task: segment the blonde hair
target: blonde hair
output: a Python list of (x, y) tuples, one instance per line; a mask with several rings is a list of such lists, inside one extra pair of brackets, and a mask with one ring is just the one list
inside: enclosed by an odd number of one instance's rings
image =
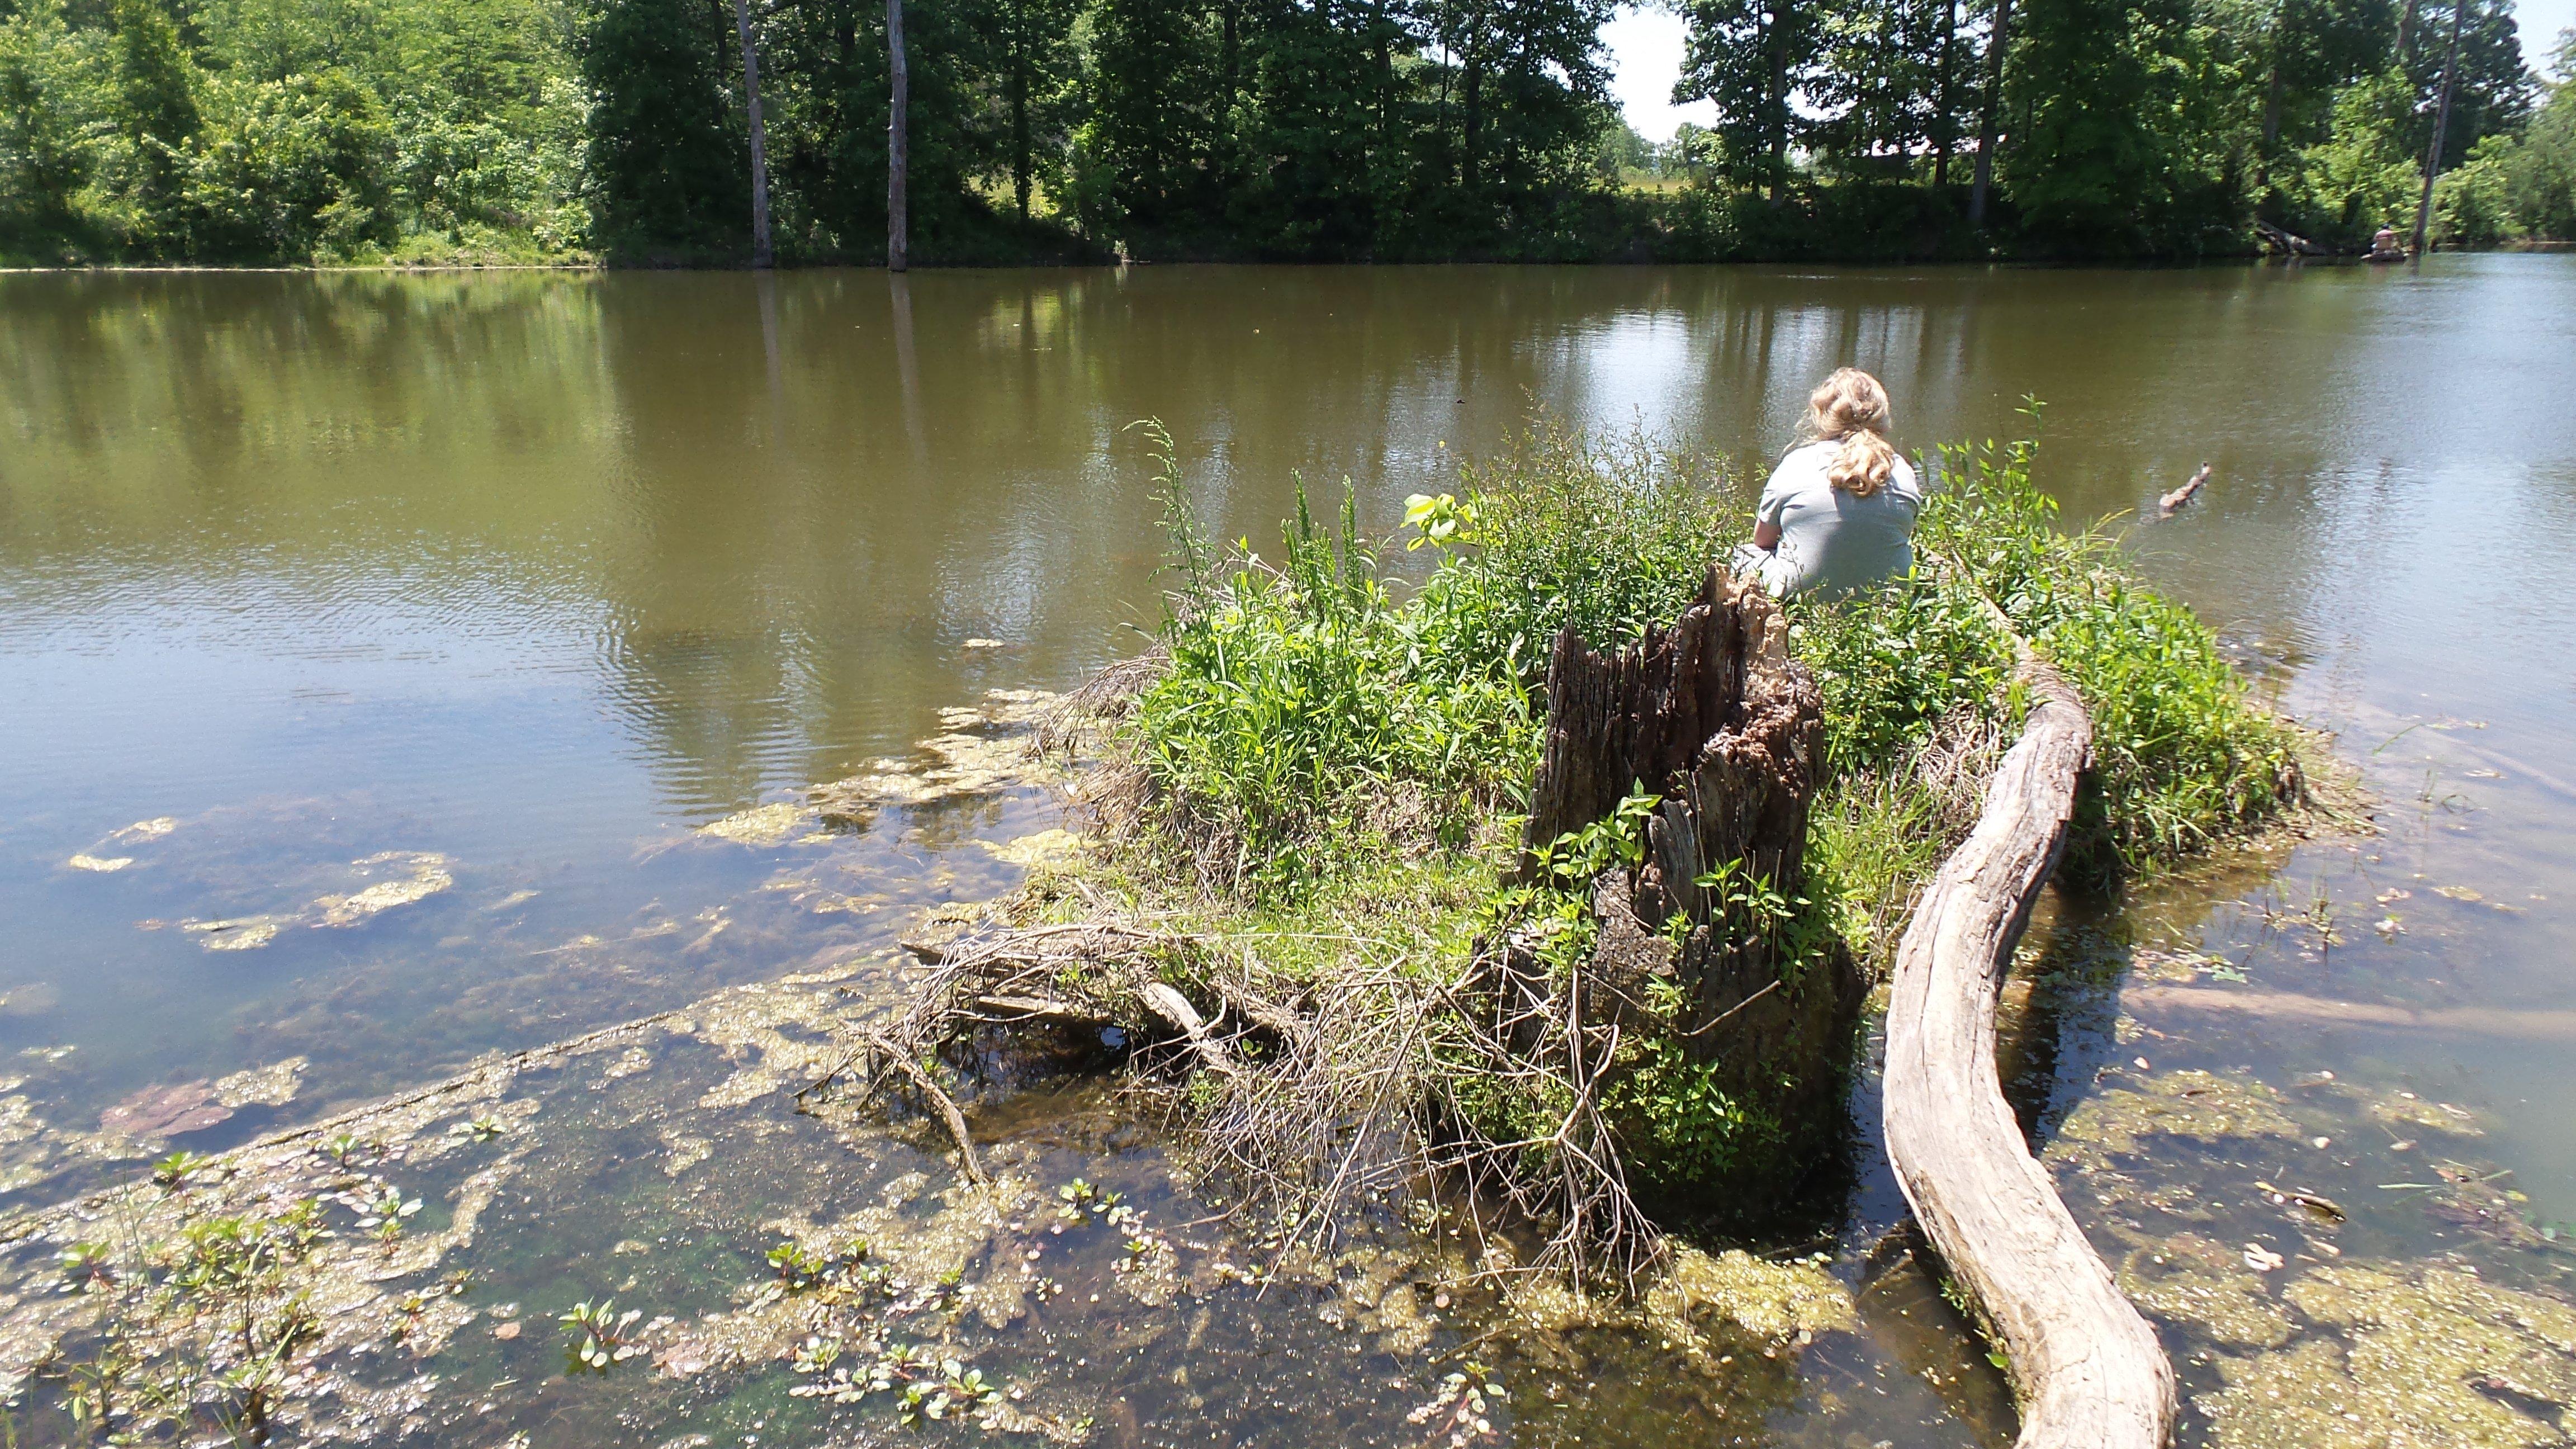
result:
[(1882, 383), (1868, 373), (1847, 367), (1836, 370), (1812, 392), (1802, 429), (1814, 441), (1842, 440), (1844, 445), (1826, 469), (1829, 485), (1860, 497), (1870, 496), (1886, 483), (1899, 455), (1885, 436), (1890, 426), (1890, 402)]

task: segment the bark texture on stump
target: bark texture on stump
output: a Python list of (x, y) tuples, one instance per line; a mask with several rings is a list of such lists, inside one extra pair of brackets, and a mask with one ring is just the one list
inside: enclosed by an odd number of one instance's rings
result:
[(1790, 962), (1781, 918), (1758, 900), (1794, 901), (1802, 887), (1806, 816), (1823, 750), (1821, 701), (1812, 677), (1786, 657), (1786, 621), (1759, 584), (1712, 569), (1699, 596), (1673, 625), (1653, 630), (1629, 649), (1604, 656), (1567, 630), (1554, 642), (1548, 682), (1548, 720), (1524, 841), (1532, 853), (1609, 815), (1636, 788), (1662, 797), (1647, 825), (1645, 861), (1635, 872), (1613, 872), (1596, 890), (1598, 982), (1611, 990), (1597, 1008), (1647, 1025), (1646, 978), (1663, 976), (1681, 987), (1686, 1006), (1678, 1019), (1661, 1022), (1727, 1089), (1766, 1101), (1793, 1121), (1837, 1100), (1852, 1028), (1866, 987), (1848, 954), (1833, 942), (1820, 972)]
[(2171, 1439), (2176, 1411), (2175, 1377), (2152, 1329), (2127, 1301), (2029, 1152), (2023, 1131), (2002, 1094), (1995, 1054), (1996, 996), (2006, 964), (2060, 851), (2090, 744), (2090, 723), (2074, 690), (2047, 664), (2026, 657), (2021, 671), (2035, 701), (2021, 734), (1989, 783), (1984, 810), (1968, 839), (1949, 857), (1919, 902), (1899, 950), (1887, 1025), (1884, 1120), (1888, 1156), (1918, 1220), (2005, 1355), (2022, 1410), (2021, 1449), (2159, 1449)]

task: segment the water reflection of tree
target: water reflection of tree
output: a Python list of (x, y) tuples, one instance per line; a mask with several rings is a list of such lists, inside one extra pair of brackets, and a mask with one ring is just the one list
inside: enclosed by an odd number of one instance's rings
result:
[[(2011, 433), (2024, 392), (2052, 402), (2044, 474), (2078, 520), (2135, 505), (2208, 459), (2220, 481), (2178, 525), (2141, 536), (2155, 570), (2231, 617), (2292, 618), (2312, 584), (2279, 561), (2343, 547), (2356, 454), (2424, 449), (2344, 354), (2407, 296), (2351, 275), (1611, 268), (1167, 269), (912, 275), (902, 309), (883, 275), (689, 276), (44, 278), (21, 284), (0, 380), (21, 425), (8, 556), (39, 568), (125, 544), (188, 583), (260, 575), (315, 596), (396, 590), (462, 629), (505, 629), (596, 666), (676, 809), (717, 813), (773, 787), (829, 775), (932, 729), (932, 710), (992, 685), (1057, 680), (1134, 643), (1123, 624), (1151, 621), (1161, 544), (1132, 419), (1160, 415), (1181, 441), (1195, 510), (1212, 531), (1270, 545), (1297, 475), (1325, 496), (1349, 476), (1368, 527), (1391, 528), (1405, 493), (1450, 485), (1457, 456), (1491, 448), (1533, 405), (1614, 429), (1636, 418), (1761, 464), (1783, 447), (1813, 379), (1847, 361), (1881, 372), (1898, 399), (1900, 444)], [(2400, 419), (2462, 402), (2438, 380), (2425, 401), (2395, 399)], [(975, 637), (1010, 640), (1015, 652), (966, 652)]]

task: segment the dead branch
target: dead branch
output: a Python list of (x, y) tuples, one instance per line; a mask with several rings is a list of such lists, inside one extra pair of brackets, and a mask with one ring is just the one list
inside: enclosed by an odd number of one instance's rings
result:
[(2193, 499), (2210, 478), (2213, 466), (2205, 462), (2192, 477), (2179, 487), (2159, 497), (2159, 512), (2161, 516), (2169, 516)]
[(876, 1065), (890, 1066), (901, 1073), (936, 1106), (959, 1150), (963, 1174), (980, 1188), (990, 1188), (990, 1180), (981, 1167), (964, 1116), (954, 1101), (915, 1059), (902, 1051), (881, 1032), (869, 1027), (862, 1032), (872, 1050), (871, 1079)]
[(2014, 635), (2035, 701), (2021, 735), (1993, 777), (1979, 823), (1926, 890), (1900, 946), (1888, 1017), (1884, 1125), (1890, 1161), (1915, 1214), (2006, 1356), (2022, 1408), (2022, 1449), (2159, 1449), (2170, 1441), (2176, 1413), (2175, 1378), (2154, 1333), (2120, 1290), (2034, 1159), (2000, 1085), (1995, 1056), (1996, 989), (2035, 899), (2061, 851), (2091, 739), (2090, 720), (2071, 686)]

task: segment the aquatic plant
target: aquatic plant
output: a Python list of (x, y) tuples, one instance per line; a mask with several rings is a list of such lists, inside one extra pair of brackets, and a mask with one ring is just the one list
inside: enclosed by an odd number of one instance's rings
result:
[(193, 1179), (216, 1169), (217, 1165), (215, 1158), (191, 1151), (180, 1150), (154, 1163), (151, 1176), (155, 1183), (168, 1188), (182, 1187)]
[(355, 1226), (372, 1233), (382, 1242), (389, 1246), (401, 1236), (406, 1222), (422, 1210), (422, 1201), (418, 1198), (405, 1199), (399, 1189), (389, 1183), (379, 1182), (376, 1192), (365, 1196), (344, 1195), (360, 1212)]
[(605, 1373), (617, 1364), (646, 1351), (628, 1340), (626, 1335), (643, 1314), (631, 1308), (621, 1315), (616, 1312), (613, 1300), (601, 1300), (596, 1306), (584, 1299), (558, 1320), (570, 1330), (574, 1340), (567, 1348), (568, 1364), (574, 1369)]
[(1459, 1370), (1446, 1374), (1433, 1398), (1407, 1413), (1407, 1422), (1429, 1427), (1429, 1444), (1446, 1444), (1447, 1449), (1465, 1449), (1471, 1442), (1497, 1436), (1497, 1428), (1490, 1417), (1496, 1406), (1506, 1403), (1509, 1396), (1488, 1367), (1471, 1359)]
[(1057, 1195), (1062, 1205), (1058, 1215), (1070, 1223), (1087, 1223), (1095, 1217), (1110, 1213), (1117, 1209), (1123, 1200), (1123, 1195), (1097, 1186), (1078, 1176), (1071, 1183), (1058, 1187)]
[(117, 1276), (113, 1261), (113, 1248), (106, 1242), (84, 1241), (72, 1244), (57, 1255), (57, 1261), (62, 1265), (64, 1286), (68, 1290), (92, 1290), (113, 1286)]

